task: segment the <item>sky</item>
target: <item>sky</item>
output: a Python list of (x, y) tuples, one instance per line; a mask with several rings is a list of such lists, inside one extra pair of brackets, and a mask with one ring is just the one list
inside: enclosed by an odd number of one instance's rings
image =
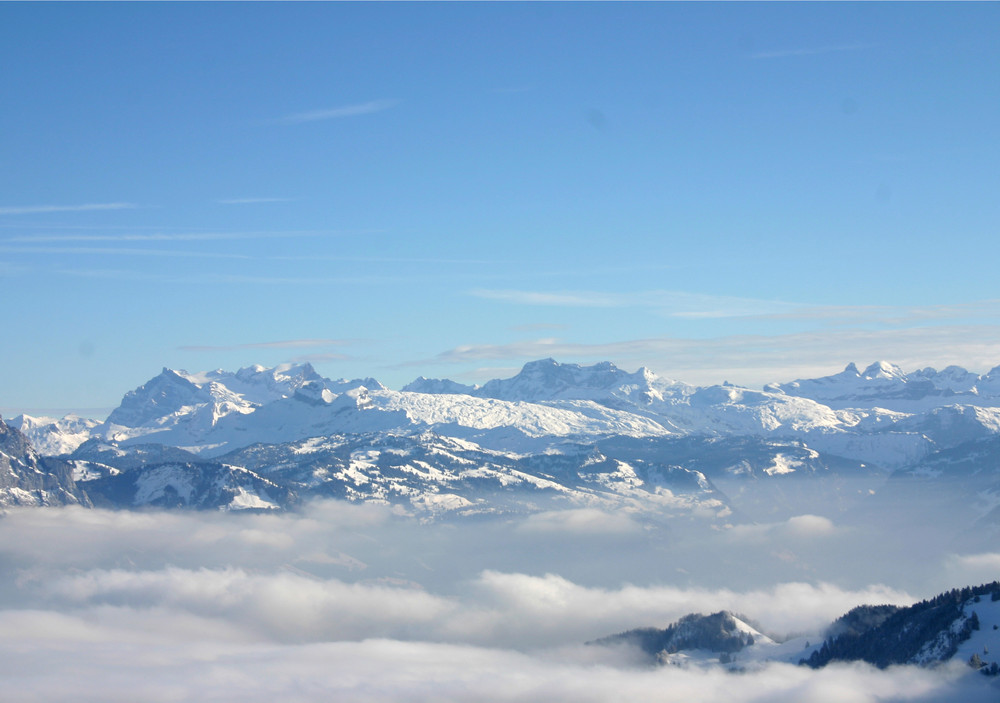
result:
[(752, 386), (822, 375), (884, 359), (911, 370), (957, 364), (982, 373), (1000, 364), (1000, 296), (994, 288), (1000, 218), (1000, 5), (993, 3), (572, 3), (219, 3), (1, 3), (0, 22), (0, 280), (6, 293), (0, 371), (0, 413), (58, 414), (73, 411), (101, 419), (125, 394), (167, 367), (195, 371), (309, 361), (328, 378), (373, 377), (395, 389), (421, 375), (472, 383), (513, 375), (523, 363), (540, 357), (585, 364), (608, 360), (629, 371), (644, 365), (662, 376), (696, 384), (731, 382)]

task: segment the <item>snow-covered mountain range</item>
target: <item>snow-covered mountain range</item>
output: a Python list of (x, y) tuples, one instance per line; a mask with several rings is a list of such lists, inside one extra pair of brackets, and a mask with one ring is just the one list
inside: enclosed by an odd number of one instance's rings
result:
[(977, 375), (957, 366), (950, 366), (940, 371), (928, 367), (908, 374), (895, 365), (883, 361), (874, 363), (861, 371), (851, 362), (841, 373), (816, 379), (802, 379), (783, 384), (771, 384), (764, 390), (813, 399), (835, 408), (877, 406), (902, 412), (913, 412), (946, 405), (966, 405), (996, 407), (1000, 402), (1000, 365), (983, 375)]
[(977, 519), (996, 512), (1000, 497), (994, 458), (1000, 429), (1000, 367), (980, 376), (956, 367), (907, 373), (883, 361), (859, 371), (853, 363), (839, 374), (752, 389), (725, 384), (701, 388), (661, 377), (644, 368), (630, 374), (607, 362), (584, 366), (545, 359), (526, 364), (518, 375), (472, 387), (446, 380), (420, 378), (397, 392), (372, 379), (334, 380), (322, 377), (308, 364), (197, 373), (167, 369), (127, 395), (104, 422), (71, 416), (60, 419), (19, 416), (10, 421), (43, 456), (59, 457), (71, 467), (73, 479), (99, 504), (153, 504), (247, 508), (287, 507), (313, 494), (401, 504), (420, 513), (480, 513), (503, 509), (535, 509), (550, 497), (578, 506), (620, 503), (640, 512), (663, 513), (666, 504), (728, 520), (741, 511), (725, 497), (750, 480), (761, 485), (780, 479), (814, 476), (816, 490), (829, 500), (831, 483), (849, 477), (873, 493), (892, 471), (913, 481), (929, 481), (941, 461), (973, 462), (965, 485), (979, 498)]

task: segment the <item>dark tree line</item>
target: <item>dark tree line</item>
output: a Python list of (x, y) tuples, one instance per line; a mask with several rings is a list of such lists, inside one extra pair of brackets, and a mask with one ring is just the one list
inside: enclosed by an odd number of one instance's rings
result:
[(964, 603), (989, 595), (993, 601), (1000, 600), (1000, 581), (979, 586), (955, 589), (905, 608), (890, 606), (858, 606), (834, 623), (821, 647), (801, 663), (817, 669), (833, 661), (864, 661), (879, 668), (910, 662), (930, 643), (937, 641), (941, 647), (935, 658), (942, 660), (952, 657), (960, 644), (968, 639), (980, 625), (976, 613), (964, 620), (963, 626), (956, 632), (951, 629), (956, 620), (963, 617)]

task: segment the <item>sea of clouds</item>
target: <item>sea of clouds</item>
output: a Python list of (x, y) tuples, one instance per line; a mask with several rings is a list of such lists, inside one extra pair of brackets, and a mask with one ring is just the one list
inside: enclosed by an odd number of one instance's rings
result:
[[(939, 546), (901, 550), (901, 538), (873, 540), (875, 526), (843, 525), (815, 515), (722, 530), (705, 527), (650, 528), (622, 515), (589, 510), (554, 511), (525, 517), (424, 523), (385, 507), (325, 501), (288, 514), (105, 511), (74, 508), (12, 509), (0, 518), (0, 671), (4, 701), (430, 701), (872, 701), (997, 700), (997, 688), (962, 664), (931, 669), (900, 667), (882, 671), (858, 664), (816, 670), (776, 663), (743, 673), (649, 666), (634, 650), (586, 645), (590, 640), (639, 626), (664, 626), (688, 613), (734, 610), (774, 637), (820, 633), (831, 621), (859, 603), (911, 603), (945, 588), (991, 581), (1000, 570), (1000, 553), (982, 550), (969, 554)], [(884, 580), (888, 556), (899, 578)]]

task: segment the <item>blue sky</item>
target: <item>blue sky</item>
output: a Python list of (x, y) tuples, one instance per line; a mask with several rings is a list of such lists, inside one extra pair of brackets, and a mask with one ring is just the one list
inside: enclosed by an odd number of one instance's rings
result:
[(1000, 214), (1000, 5), (993, 3), (678, 4), (656, 3), (121, 4), (2, 3), (0, 17), (0, 272), (6, 295), (0, 413), (104, 412), (164, 366), (196, 370), (308, 360), (330, 377), (374, 376), (395, 389), (419, 375), (475, 382), (512, 374), (524, 361), (544, 357), (581, 364), (604, 360), (695, 383), (786, 381), (885, 358), (910, 369), (956, 363), (981, 372), (1000, 363), (1000, 302), (996, 287)]

